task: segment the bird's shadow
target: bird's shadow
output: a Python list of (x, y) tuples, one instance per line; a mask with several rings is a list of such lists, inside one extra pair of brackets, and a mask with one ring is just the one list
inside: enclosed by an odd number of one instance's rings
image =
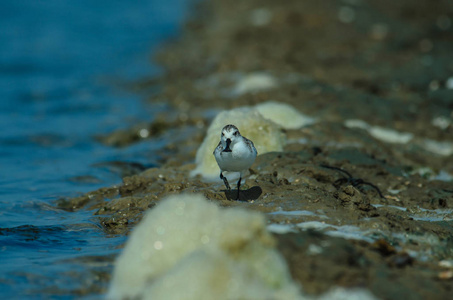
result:
[(262, 190), (259, 186), (255, 186), (245, 190), (240, 190), (239, 197), (239, 199), (237, 199), (237, 189), (231, 190), (223, 190), (227, 199), (229, 200), (240, 201), (249, 201), (258, 199), (261, 195), (262, 194)]

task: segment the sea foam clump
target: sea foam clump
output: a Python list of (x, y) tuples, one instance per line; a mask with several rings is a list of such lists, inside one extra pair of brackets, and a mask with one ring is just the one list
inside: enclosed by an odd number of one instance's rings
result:
[(351, 120), (346, 120), (344, 123), (346, 127), (351, 128), (357, 128), (362, 129), (368, 131), (370, 135), (379, 140), (385, 142), (399, 144), (406, 144), (413, 140), (414, 136), (412, 133), (404, 132), (400, 132), (389, 128), (385, 128), (377, 126), (372, 126), (365, 122), (366, 121), (353, 119)]
[(284, 260), (274, 247), (274, 240), (266, 228), (266, 222), (261, 214), (237, 208), (223, 209), (209, 202), (202, 195), (175, 195), (167, 198), (147, 213), (139, 225), (135, 228), (117, 261), (107, 299), (268, 299), (303, 299), (297, 286), (292, 280)]
[(224, 111), (218, 114), (213, 121), (208, 129), (207, 134), (203, 142), (199, 148), (196, 155), (196, 162), (197, 166), (192, 175), (200, 174), (207, 179), (211, 179), (218, 178), (220, 170), (212, 153), (218, 144), (220, 139), (221, 130), (225, 125), (232, 124), (238, 128), (242, 135), (252, 140), (259, 154), (262, 154), (273, 151), (282, 151), (286, 143), (286, 136), (282, 131), (280, 126), (265, 117), (256, 109), (252, 107), (240, 107), (228, 111)]
[(256, 92), (272, 89), (277, 87), (278, 85), (276, 78), (269, 74), (264, 72), (256, 72), (248, 74), (239, 81), (237, 83), (234, 89), (234, 94), (239, 95)]
[(256, 105), (255, 107), (265, 118), (270, 120), (277, 124), (283, 128), (288, 129), (295, 129), (300, 128), (307, 125), (310, 125), (316, 122), (315, 118), (305, 115), (301, 113), (291, 105), (285, 103), (281, 103), (273, 101), (269, 101), (264, 103)]

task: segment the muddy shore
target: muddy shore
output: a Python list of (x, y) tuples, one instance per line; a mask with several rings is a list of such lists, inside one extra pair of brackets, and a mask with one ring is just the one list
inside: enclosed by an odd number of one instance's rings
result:
[[(156, 59), (165, 70), (163, 77), (136, 84), (138, 88), (160, 85), (161, 90), (148, 101), (152, 104), (164, 103), (170, 107), (154, 121), (98, 138), (100, 142), (113, 147), (126, 147), (145, 139), (167, 139), (173, 142), (159, 152), (160, 166), (124, 178), (121, 185), (108, 187), (74, 198), (61, 200), (58, 207), (72, 211), (86, 209), (93, 212), (106, 234), (127, 234), (141, 218), (144, 211), (151, 208), (167, 195), (178, 193), (202, 193), (208, 199), (225, 207), (237, 206), (265, 213), (294, 278), (308, 294), (321, 294), (334, 286), (366, 288), (380, 299), (448, 299), (453, 292), (453, 48), (453, 5), (447, 1), (377, 1), (285, 1), (284, 5), (274, 1), (247, 0), (236, 3), (224, 0), (212, 0), (199, 6), (180, 38), (165, 46)], [(234, 193), (225, 192), (222, 181), (211, 182), (188, 175), (195, 167), (195, 155), (214, 116), (220, 111), (237, 107), (254, 105), (270, 100), (290, 104), (301, 112), (315, 118), (317, 122), (298, 129), (283, 130), (288, 142), (282, 151), (259, 155), (244, 183), (240, 201), (233, 201)], [(238, 83), (250, 74), (264, 74), (275, 81), (270, 87), (244, 91), (238, 89)]]

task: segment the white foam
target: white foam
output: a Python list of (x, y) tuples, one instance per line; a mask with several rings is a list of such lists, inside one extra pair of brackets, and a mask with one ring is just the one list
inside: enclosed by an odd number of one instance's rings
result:
[(443, 130), (447, 129), (451, 124), (451, 120), (448, 118), (443, 116), (439, 116), (433, 119), (432, 120), (432, 125), (437, 127)]
[(380, 299), (375, 296), (369, 291), (365, 289), (359, 288), (355, 288), (349, 289), (341, 287), (336, 287), (322, 295), (318, 297), (314, 297), (313, 300), (369, 300), (376, 300)]
[(268, 231), (278, 234), (284, 234), (293, 232), (297, 232), (297, 230), (292, 225), (288, 224), (280, 224), (272, 223), (266, 227)]
[(275, 242), (265, 226), (265, 220), (262, 214), (238, 208), (223, 209), (207, 201), (202, 195), (171, 195), (148, 212), (132, 233), (122, 253), (117, 260), (107, 299), (185, 299), (189, 300), (210, 299), (302, 299), (298, 285), (292, 281), (289, 271), (283, 258), (275, 249)]
[(314, 216), (318, 215), (313, 212), (305, 210), (286, 211), (280, 210), (281, 211), (277, 211), (269, 213), (269, 215), (279, 215), (296, 216)]
[(453, 219), (453, 209), (433, 209), (435, 210), (421, 208), (417, 208), (417, 210), (410, 215), (414, 220), (432, 222), (448, 221), (452, 221)]
[(334, 237), (339, 237), (347, 239), (364, 240), (372, 243), (373, 239), (366, 236), (371, 232), (367, 231), (362, 231), (359, 227), (355, 226), (348, 225), (338, 226), (330, 224), (324, 222), (314, 221), (310, 221), (308, 222), (304, 222), (296, 224), (297, 227), (304, 230), (310, 229), (323, 230), (327, 228), (335, 229), (333, 230), (328, 230), (322, 231), (327, 235)]
[(346, 120), (344, 123), (346, 127), (351, 128), (357, 128), (366, 130), (371, 135), (375, 138), (384, 142), (406, 144), (413, 139), (414, 135), (411, 133), (403, 132), (399, 132), (393, 129), (376, 126), (372, 126), (362, 120), (352, 119), (354, 120)]
[(374, 207), (378, 208), (383, 207), (387, 207), (392, 208), (403, 211), (407, 211), (407, 208), (399, 206), (394, 205), (390, 205), (374, 204), (370, 204)]
[(449, 156), (453, 154), (453, 143), (448, 141), (437, 141), (429, 139), (424, 139), (421, 145), (424, 149), (435, 154), (443, 156)]
[(297, 129), (315, 123), (316, 119), (307, 115), (305, 115), (300, 112), (295, 108), (289, 104), (272, 101), (269, 101), (264, 103), (256, 105), (255, 107), (265, 118), (270, 120), (277, 124), (286, 129)]
[(239, 95), (267, 90), (275, 88), (278, 86), (278, 82), (275, 77), (265, 72), (255, 72), (246, 75), (239, 80), (235, 86), (233, 90), (235, 95)]

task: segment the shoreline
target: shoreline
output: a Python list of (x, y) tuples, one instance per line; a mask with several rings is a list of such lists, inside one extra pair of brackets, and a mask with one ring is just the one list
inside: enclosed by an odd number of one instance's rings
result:
[[(427, 0), (412, 8), (411, 2), (372, 1), (347, 3), (304, 1), (289, 1), (284, 7), (270, 1), (265, 3), (252, 0), (233, 5), (224, 0), (216, 0), (202, 5), (206, 20), (191, 20), (179, 39), (163, 49), (156, 59), (165, 69), (163, 77), (157, 81), (164, 87), (149, 102), (170, 104), (173, 110), (160, 116), (152, 123), (113, 133), (101, 139), (108, 146), (127, 146), (146, 138), (163, 138), (173, 141), (159, 154), (162, 166), (123, 179), (123, 184), (106, 188), (60, 202), (58, 207), (69, 210), (87, 209), (97, 216), (106, 234), (128, 234), (147, 210), (169, 195), (183, 193), (201, 193), (212, 202), (224, 207), (242, 207), (266, 214), (269, 225), (273, 224), (278, 247), (288, 264), (292, 276), (309, 295), (324, 293), (334, 286), (366, 288), (379, 298), (398, 299), (402, 297), (440, 299), (447, 298), (453, 287), (452, 277), (442, 277), (453, 270), (451, 233), (453, 198), (452, 182), (453, 131), (449, 81), (453, 73), (451, 48), (446, 42), (453, 28), (446, 20), (447, 3), (432, 7)], [(229, 201), (220, 181), (212, 182), (188, 175), (195, 167), (196, 153), (214, 116), (221, 111), (246, 106), (253, 107), (269, 100), (291, 105), (300, 113), (317, 119), (315, 123), (295, 129), (281, 129), (287, 139), (282, 151), (259, 154), (244, 185), (246, 202)], [(322, 247), (320, 252), (310, 253), (311, 245)], [(360, 179), (370, 184), (358, 185), (353, 179)]]

